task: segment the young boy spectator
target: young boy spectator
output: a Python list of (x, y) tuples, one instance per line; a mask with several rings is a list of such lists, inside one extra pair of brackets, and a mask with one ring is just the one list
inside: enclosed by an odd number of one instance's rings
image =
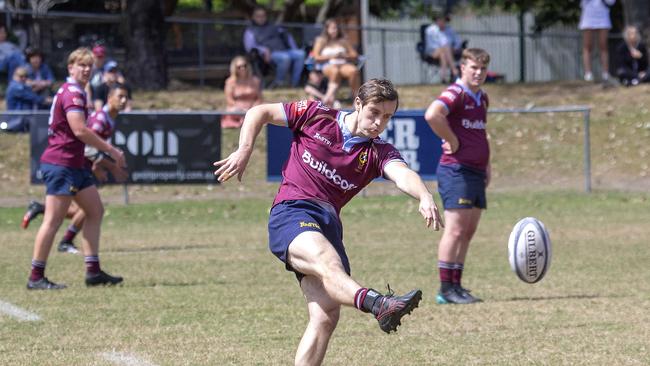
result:
[(328, 87), (328, 80), (321, 71), (317, 70), (311, 70), (308, 75), (308, 79), (304, 89), (308, 96), (309, 100), (315, 100), (323, 102), (324, 105), (330, 106), (336, 109), (341, 108), (341, 103), (333, 98), (329, 98), (327, 95)]
[(52, 103), (52, 97), (43, 97), (43, 96), (35, 93), (27, 83), (27, 68), (22, 66), (15, 69), (12, 81), (9, 84), (6, 93), (6, 98), (7, 110), (32, 110), (37, 109), (42, 105), (47, 105)]

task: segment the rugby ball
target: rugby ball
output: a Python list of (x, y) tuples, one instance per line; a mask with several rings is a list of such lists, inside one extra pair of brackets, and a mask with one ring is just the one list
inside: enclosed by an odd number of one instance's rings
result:
[(508, 248), (509, 260), (512, 271), (515, 272), (519, 279), (527, 283), (535, 283), (541, 280), (546, 274), (551, 263), (552, 249), (549, 235), (543, 223), (537, 219), (532, 217), (527, 217), (517, 222), (510, 235), (508, 243)]
[(94, 147), (87, 145), (86, 145), (84, 150), (84, 154), (86, 158), (93, 162), (97, 162), (101, 161), (104, 156), (104, 154)]

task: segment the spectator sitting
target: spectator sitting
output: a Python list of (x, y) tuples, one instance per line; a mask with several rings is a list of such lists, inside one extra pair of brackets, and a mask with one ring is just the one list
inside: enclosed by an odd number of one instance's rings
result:
[(634, 26), (627, 26), (624, 31), (623, 36), (623, 42), (616, 48), (617, 58), (619, 63), (617, 69), (617, 74), (622, 84), (628, 86), (650, 81), (650, 77), (648, 74), (648, 53), (645, 44), (641, 41), (638, 29)]
[(317, 100), (323, 102), (324, 105), (330, 106), (336, 109), (341, 109), (341, 103), (337, 100), (330, 98), (333, 96), (327, 96), (328, 82), (321, 70), (313, 70), (309, 71), (308, 79), (306, 84), (304, 90), (307, 94), (309, 100)]
[(107, 103), (109, 90), (114, 85), (119, 84), (124, 85), (128, 95), (127, 104), (124, 111), (131, 111), (131, 89), (119, 80), (124, 80), (119, 71), (117, 62), (112, 60), (104, 63), (102, 78), (102, 83), (97, 87), (91, 88), (92, 92), (92, 99), (94, 110), (98, 112), (102, 110), (103, 106)]
[(40, 50), (36, 48), (28, 47), (25, 52), (28, 63), (25, 66), (27, 70), (27, 85), (29, 85), (35, 93), (40, 94), (46, 97), (51, 95), (51, 87), (54, 81), (54, 76), (50, 67), (43, 62), (43, 56)]
[(25, 64), (25, 58), (20, 48), (16, 45), (8, 40), (8, 35), (6, 27), (4, 25), (0, 25), (0, 70), (6, 71), (9, 79), (12, 79), (16, 68)]
[[(226, 110), (230, 112), (245, 112), (252, 107), (262, 103), (262, 92), (260, 79), (253, 75), (251, 65), (247, 58), (243, 56), (237, 56), (231, 60), (230, 67), (230, 76), (226, 79), (224, 89), (227, 104)], [(239, 128), (243, 124), (244, 115), (222, 115), (221, 124), (222, 128)]]
[(317, 69), (321, 69), (329, 81), (327, 92), (327, 100), (333, 102), (337, 91), (343, 79), (348, 80), (352, 91), (352, 100), (356, 96), (353, 94), (357, 91), (361, 83), (360, 71), (356, 65), (359, 55), (349, 42), (345, 38), (340, 28), (334, 19), (328, 19), (324, 24), (323, 31), (315, 41), (313, 53)]
[(7, 110), (33, 110), (45, 105), (52, 103), (52, 97), (44, 97), (35, 93), (27, 83), (27, 68), (20, 66), (15, 69), (13, 76), (13, 80), (9, 83), (6, 93)]
[(442, 30), (447, 27), (445, 17), (437, 16), (433, 18), (435, 22), (428, 27), (425, 32), (426, 37), (425, 42), (425, 52), (431, 56), (435, 60), (439, 61), (440, 65), (440, 73), (442, 82), (446, 83), (446, 78), (449, 74), (449, 70), (451, 70), (452, 79), (456, 79), (458, 75), (458, 70), (456, 69), (450, 40)]
[(304, 50), (298, 48), (292, 36), (284, 28), (268, 22), (266, 9), (257, 6), (253, 11), (251, 19), (251, 24), (245, 30), (243, 39), (245, 50), (249, 53), (255, 50), (259, 53), (267, 64), (273, 62), (276, 67), (276, 74), (271, 86), (279, 86), (284, 85), (286, 75), (291, 68), (291, 84), (294, 88), (299, 85), (300, 80), (304, 66), (305, 53)]
[(466, 48), (467, 42), (462, 40), (449, 23), (451, 19), (449, 14), (443, 17), (439, 17), (436, 23), (440, 29), (444, 34), (447, 38), (452, 51), (453, 58), (455, 61), (461, 59), (462, 51)]

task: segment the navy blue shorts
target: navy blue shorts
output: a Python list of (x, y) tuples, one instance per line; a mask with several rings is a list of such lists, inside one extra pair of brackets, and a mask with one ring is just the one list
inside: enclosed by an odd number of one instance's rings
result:
[(452, 165), (438, 165), (437, 172), (438, 190), (441, 197), (444, 209), (452, 209), (471, 208), (475, 207), (483, 209), (487, 209), (485, 178), (486, 180), (486, 173), (482, 171), (466, 167), (458, 164)]
[(46, 185), (46, 194), (51, 195), (74, 196), (78, 192), (90, 186), (95, 185), (95, 179), (91, 171), (85, 168), (71, 168), (63, 166), (43, 163), (40, 167), (45, 185)]
[(287, 270), (295, 272), (299, 281), (305, 275), (294, 270), (287, 261), (288, 248), (291, 242), (300, 234), (307, 231), (316, 231), (322, 233), (333, 246), (339, 255), (346, 272), (350, 275), (350, 267), (349, 262), (342, 239), (343, 235), (342, 225), (336, 213), (314, 202), (307, 200), (288, 200), (275, 205), (271, 210), (268, 227), (269, 237), (269, 247), (272, 253), (284, 263)]

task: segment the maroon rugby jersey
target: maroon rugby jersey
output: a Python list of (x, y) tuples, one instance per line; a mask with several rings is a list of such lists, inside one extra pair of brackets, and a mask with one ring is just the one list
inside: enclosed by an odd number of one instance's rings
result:
[(436, 101), (444, 104), (449, 112), (447, 119), (452, 130), (459, 140), (459, 148), (454, 154), (442, 154), (440, 161), (442, 165), (458, 164), (485, 171), (489, 161), (490, 153), (486, 130), (487, 118), (487, 111), (489, 104), (487, 94), (480, 90), (476, 95), (461, 83), (455, 83), (450, 86), (440, 95)]
[(316, 199), (331, 204), (337, 212), (364, 187), (374, 179), (383, 175), (383, 168), (389, 161), (404, 161), (396, 148), (379, 138), (370, 139), (352, 136), (342, 120), (346, 113), (329, 108), (318, 101), (303, 101), (283, 104), (288, 127), (293, 131), (293, 138), (288, 159), (285, 163), (282, 171), (283, 179), (273, 204), (279, 203), (285, 200), (308, 199)]
[(71, 168), (82, 168), (84, 165), (84, 148), (85, 144), (75, 136), (67, 120), (66, 115), (69, 112), (78, 112), (84, 114), (84, 119), (88, 117), (86, 106), (86, 95), (83, 89), (74, 79), (68, 78), (67, 82), (62, 85), (54, 98), (50, 112), (48, 134), (48, 145), (41, 157), (40, 162), (45, 163), (63, 166)]
[(99, 111), (94, 111), (88, 119), (87, 126), (94, 132), (100, 136), (103, 140), (107, 140), (111, 138), (115, 129), (115, 122), (110, 116), (108, 112), (108, 107), (106, 104), (103, 109)]

